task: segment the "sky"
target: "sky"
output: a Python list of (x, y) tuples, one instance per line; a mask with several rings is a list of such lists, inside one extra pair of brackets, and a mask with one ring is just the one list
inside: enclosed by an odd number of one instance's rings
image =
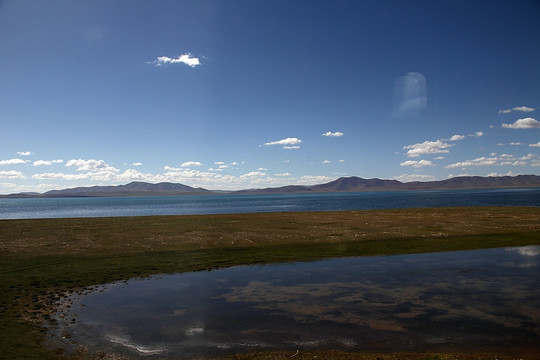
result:
[(0, 193), (37, 192), (82, 186), (126, 184), (133, 181), (182, 183), (189, 186), (225, 190), (272, 187), (293, 184), (320, 184), (345, 176), (416, 181), (442, 180), (461, 175), (498, 176), (540, 173), (540, 1), (528, 0), (424, 0), (336, 1), (302, 0), (148, 0), (0, 0)]

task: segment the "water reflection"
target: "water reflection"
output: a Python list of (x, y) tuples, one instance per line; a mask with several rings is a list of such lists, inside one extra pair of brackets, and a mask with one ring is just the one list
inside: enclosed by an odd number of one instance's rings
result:
[(57, 338), (69, 336), (64, 345), (69, 348), (72, 340), (85, 344), (89, 349), (147, 358), (165, 356), (179, 359), (258, 349), (292, 349), (336, 348), (357, 351), (444, 350), (456, 346), (460, 349), (486, 350), (507, 349), (540, 349), (540, 274), (538, 261), (540, 246), (400, 256), (347, 258), (304, 263), (240, 267), (212, 271), (161, 276), (149, 279), (134, 279), (124, 283), (115, 283), (73, 300), (73, 306), (59, 313), (60, 324), (55, 334)]

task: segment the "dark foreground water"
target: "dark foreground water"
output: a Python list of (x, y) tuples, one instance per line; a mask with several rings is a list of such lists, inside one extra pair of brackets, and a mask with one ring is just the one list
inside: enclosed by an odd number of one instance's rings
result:
[(34, 199), (0, 199), (0, 219), (48, 218), (134, 216), (157, 215), (214, 214), (237, 213), (301, 211), (329, 211), (398, 208), (464, 206), (540, 206), (540, 188), (534, 189), (495, 189), (473, 190), (428, 191), (376, 192), (305, 194), (239, 195), (185, 196), (159, 197), (122, 197), (100, 198), (56, 198)]
[(92, 352), (101, 351), (147, 359), (160, 358), (184, 359), (242, 351), (287, 349), (291, 352), (327, 348), (355, 351), (451, 351), (484, 350), (492, 352), (519, 351), (540, 352), (540, 245), (525, 247), (396, 256), (346, 258), (303, 263), (236, 267), (212, 271), (159, 276), (106, 285), (86, 295), (72, 297), (73, 305), (58, 312), (59, 326), (49, 334), (67, 349), (73, 349), (73, 341), (85, 344)]

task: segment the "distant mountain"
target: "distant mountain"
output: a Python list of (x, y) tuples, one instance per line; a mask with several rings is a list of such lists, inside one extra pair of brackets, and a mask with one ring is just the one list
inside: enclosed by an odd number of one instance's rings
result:
[(399, 186), (404, 184), (395, 180), (366, 179), (355, 177), (342, 177), (329, 183), (310, 186), (291, 185), (282, 187), (261, 189), (242, 190), (234, 192), (236, 194), (275, 193), (311, 193), (334, 192), (350, 192), (373, 191), (399, 190)]
[(199, 195), (212, 194), (212, 191), (201, 188), (195, 188), (181, 184), (165, 182), (154, 184), (143, 182), (132, 182), (128, 184), (116, 186), (104, 186), (82, 187), (60, 190), (51, 190), (38, 196), (41, 197), (102, 197), (125, 196), (158, 196), (181, 195)]
[(492, 188), (509, 188), (540, 187), (540, 176), (532, 175), (520, 175), (513, 177), (508, 176), (500, 177), (480, 177), (476, 176), (458, 177), (440, 181), (424, 182), (411, 182), (403, 183), (397, 180), (365, 179), (357, 177), (343, 177), (328, 183), (310, 186), (287, 186), (274, 188), (242, 190), (234, 193), (239, 194), (289, 193), (310, 193), (333, 192), (351, 192), (374, 191), (402, 191), (425, 190), (438, 190)]
[(23, 193), (0, 196), (0, 198), (65, 197), (102, 197), (125, 196), (168, 196), (183, 195), (240, 194), (313, 193), (337, 192), (388, 191), (437, 190), (466, 189), (495, 188), (517, 188), (540, 187), (540, 176), (532, 175), (520, 175), (512, 177), (508, 176), (500, 177), (481, 177), (475, 176), (457, 177), (441, 181), (421, 182), (410, 182), (404, 183), (396, 180), (366, 179), (355, 177), (343, 177), (327, 183), (310, 186), (292, 185), (273, 188), (241, 190), (232, 192), (226, 191), (213, 191), (202, 188), (195, 188), (182, 184), (165, 182), (154, 184), (143, 182), (133, 182), (125, 185), (109, 186), (78, 187), (69, 189), (49, 191), (43, 194), (33, 193)]
[(510, 176), (496, 177), (487, 177), (471, 176), (450, 178), (450, 179), (440, 181), (424, 182), (412, 182), (404, 184), (411, 187), (414, 190), (432, 190), (436, 189), (440, 190), (449, 189), (499, 188), (515, 188), (540, 187), (540, 176), (532, 175), (520, 175), (512, 177)]
[(385, 191), (398, 189), (404, 185), (404, 184), (396, 180), (367, 179), (355, 177), (343, 177), (334, 181), (324, 184), (312, 186), (314, 192), (345, 192), (368, 191)]
[(0, 198), (30, 198), (41, 197), (42, 195), (42, 194), (35, 192), (23, 192), (19, 193), (6, 195), (0, 195)]

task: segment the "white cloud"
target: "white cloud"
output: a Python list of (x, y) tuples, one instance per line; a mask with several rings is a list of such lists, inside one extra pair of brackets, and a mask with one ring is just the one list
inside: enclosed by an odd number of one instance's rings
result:
[(258, 171), (254, 171), (238, 176), (208, 171), (202, 171), (182, 169), (170, 170), (174, 168), (167, 167), (168, 171), (160, 176), (162, 181), (178, 182), (192, 186), (198, 186), (210, 189), (219, 189), (223, 190), (230, 189), (242, 189), (265, 186), (276, 186), (287, 185), (291, 180), (287, 178), (270, 177), (264, 172)]
[(48, 166), (50, 165), (63, 163), (64, 161), (60, 159), (56, 160), (52, 160), (50, 161), (40, 160), (34, 161), (33, 165), (36, 166)]
[(323, 136), (330, 137), (340, 137), (344, 135), (342, 132), (332, 132), (328, 131), (328, 132), (322, 134)]
[(6, 194), (18, 193), (23, 192), (43, 192), (48, 191), (52, 189), (61, 189), (62, 187), (58, 185), (54, 184), (38, 183), (40, 184), (24, 184), (8, 183), (4, 182), (0, 184), (0, 192)]
[(454, 135), (448, 140), (451, 141), (457, 141), (462, 140), (466, 137), (463, 135), (456, 135), (458, 134)]
[(332, 163), (328, 160), (325, 160), (321, 162), (324, 164), (328, 164)]
[(463, 162), (459, 162), (445, 166), (445, 168), (455, 168), (473, 166), (479, 166), (494, 165), (497, 163), (498, 159), (497, 157), (493, 157), (489, 158), (485, 157), (482, 157), (471, 160), (468, 160)]
[(500, 173), (492, 172), (487, 175), (487, 177), (495, 177), (510, 176), (514, 176), (518, 175), (514, 173), (510, 171), (506, 173)]
[(430, 175), (414, 174), (402, 174), (402, 175), (394, 177), (393, 180), (396, 180), (402, 182), (427, 181), (435, 181), (436, 179), (435, 177)]
[(193, 57), (190, 53), (186, 53), (181, 55), (176, 58), (172, 58), (165, 56), (158, 57), (155, 61), (151, 62), (153, 64), (157, 66), (159, 66), (169, 64), (182, 63), (191, 67), (195, 67), (199, 65), (200, 65), (200, 63), (199, 58)]
[(537, 143), (533, 144), (529, 144), (529, 147), (540, 147), (540, 141)]
[[(442, 141), (457, 141), (465, 139), (467, 137), (464, 135), (454, 134), (451, 138), (447, 139), (442, 139)], [(484, 136), (484, 133), (480, 131), (478, 131), (473, 134), (469, 134), (466, 136), (472, 137), (480, 137)]]
[(517, 111), (526, 112), (531, 112), (535, 110), (536, 109), (525, 106), (521, 106), (517, 107), (515, 107), (511, 110)]
[(533, 162), (537, 161), (538, 155), (534, 154), (529, 154), (524, 156), (518, 157), (508, 154), (502, 154), (498, 156), (494, 153), (489, 157), (481, 157), (474, 159), (456, 163), (445, 166), (445, 168), (461, 168), (473, 166), (490, 166), (494, 165), (499, 166), (525, 166), (529, 165), (529, 161)]
[(27, 156), (31, 155), (31, 152), (29, 151), (25, 151), (21, 152), (17, 152), (18, 155), (21, 156)]
[[(225, 171), (223, 170), (229, 168), (229, 164), (228, 166), (225, 162), (219, 161), (218, 162), (214, 162), (214, 165), (218, 165), (217, 169), (213, 168), (209, 168), (208, 171)], [(195, 166), (203, 165), (198, 162), (196, 162), (196, 163), (200, 164)]]
[(343, 163), (346, 161), (342, 159), (340, 160), (338, 160), (338, 162)]
[(331, 178), (326, 176), (320, 176), (307, 175), (300, 177), (296, 182), (295, 180), (295, 184), (300, 185), (312, 185), (324, 183), (329, 182), (333, 180), (335, 180), (335, 178)]
[(262, 177), (267, 175), (266, 173), (259, 171), (254, 171), (241, 175), (240, 178), (242, 179), (258, 177)]
[(298, 146), (292, 146), (302, 143), (302, 141), (301, 140), (297, 138), (293, 138), (289, 137), (281, 140), (264, 143), (263, 145), (266, 146), (280, 145), (284, 145), (283, 149), (296, 149), (300, 147)]
[(133, 165), (131, 166), (140, 166), (144, 165), (140, 162), (136, 162), (131, 164)]
[[(326, 176), (309, 176), (295, 177), (285, 171), (275, 174), (267, 174), (267, 169), (262, 167), (256, 170), (235, 175), (225, 173), (221, 170), (227, 166), (233, 167), (224, 162), (216, 162), (215, 170), (201, 171), (179, 166), (175, 167), (166, 166), (157, 174), (142, 173), (134, 168), (129, 169), (122, 172), (103, 160), (89, 159), (71, 159), (63, 162), (67, 169), (71, 169), (71, 172), (45, 172), (29, 175), (38, 185), (27, 186), (17, 185), (17, 192), (24, 191), (47, 191), (53, 189), (66, 188), (60, 182), (69, 182), (71, 186), (88, 186), (108, 184), (119, 184), (134, 181), (145, 181), (154, 183), (166, 181), (181, 183), (191, 186), (210, 189), (231, 190), (266, 187), (274, 187), (295, 184), (309, 185), (327, 182), (333, 179)], [(25, 178), (23, 173), (12, 171), (0, 172), (0, 178), (13, 181)], [(56, 164), (56, 160), (38, 160), (33, 163), (36, 167)], [(0, 183), (0, 190), (8, 193), (11, 188), (5, 183)], [(182, 165), (193, 165), (198, 162), (189, 162)], [(238, 166), (246, 162), (236, 162)], [(124, 162), (124, 167), (130, 164)]]
[(168, 167), (164, 168), (169, 171), (162, 175), (168, 181), (188, 182), (192, 181), (199, 182), (212, 182), (213, 179), (218, 178), (223, 178), (224, 175), (201, 171), (188, 169), (180, 169)]
[(20, 164), (24, 164), (27, 162), (21, 159), (13, 158), (15, 159), (4, 160), (0, 160), (0, 165), (9, 165)]
[(403, 162), (399, 165), (402, 166), (411, 166), (417, 168), (419, 168), (425, 166), (434, 166), (434, 165), (431, 161), (425, 160), (415, 161), (409, 160), (404, 162)]
[(33, 179), (42, 180), (64, 180), (68, 181), (85, 180), (89, 180), (103, 182), (123, 182), (136, 180), (154, 182), (164, 181), (164, 176), (160, 175), (144, 174), (132, 169), (128, 169), (122, 173), (117, 169), (108, 165), (102, 160), (80, 160), (71, 160), (65, 165), (77, 167), (76, 171), (84, 171), (86, 172), (75, 174), (68, 174), (59, 172), (55, 173), (46, 173), (36, 174), (32, 176)]
[(520, 142), (510, 142), (509, 145), (513, 146), (517, 146), (524, 145)]
[(527, 129), (540, 128), (540, 122), (536, 120), (533, 118), (522, 118), (524, 119), (519, 119), (514, 122), (513, 124), (509, 124), (503, 123), (502, 126), (503, 128), (518, 129)]
[(535, 110), (536, 109), (525, 106), (518, 106), (520, 107), (515, 107), (511, 109), (499, 110), (499, 113), (505, 114), (509, 113), (513, 111), (527, 112), (531, 112)]
[(464, 173), (460, 173), (458, 174), (448, 174), (448, 179), (456, 177), (463, 177), (472, 176), (476, 176), (476, 174)]
[(169, 166), (164, 166), (164, 170), (171, 171), (182, 171), (185, 169), (171, 167)]
[(54, 173), (42, 173), (40, 174), (35, 174), (31, 177), (34, 179), (43, 180), (79, 180), (86, 179), (90, 178), (88, 173), (80, 174), (76, 174)]
[(105, 172), (117, 172), (118, 170), (112, 167), (107, 164), (102, 160), (97, 160), (91, 159), (87, 160), (79, 159), (71, 159), (66, 164), (67, 167), (75, 166), (77, 171), (82, 171)]
[(202, 164), (200, 162), (196, 161), (187, 161), (189, 162), (185, 162), (181, 164), (181, 167), (200, 166), (202, 166)]
[(526, 155), (521, 157), (520, 160), (530, 160), (536, 158), (534, 157), (538, 157), (538, 155), (530, 153), (531, 154)]
[(19, 179), (24, 179), (26, 178), (21, 172), (15, 171), (0, 171), (0, 178)]
[(298, 149), (301, 147), (299, 146), (283, 146), (283, 149), (289, 150), (294, 149)]
[(436, 141), (426, 141), (422, 143), (413, 144), (413, 145), (404, 146), (403, 149), (408, 150), (406, 154), (410, 157), (417, 157), (424, 154), (447, 153), (450, 151), (447, 149), (455, 145), (449, 144), (439, 140)]
[(163, 181), (163, 176), (161, 175), (145, 174), (137, 170), (131, 169), (129, 169), (120, 174), (114, 174), (111, 180), (118, 181), (139, 181), (158, 182)]

